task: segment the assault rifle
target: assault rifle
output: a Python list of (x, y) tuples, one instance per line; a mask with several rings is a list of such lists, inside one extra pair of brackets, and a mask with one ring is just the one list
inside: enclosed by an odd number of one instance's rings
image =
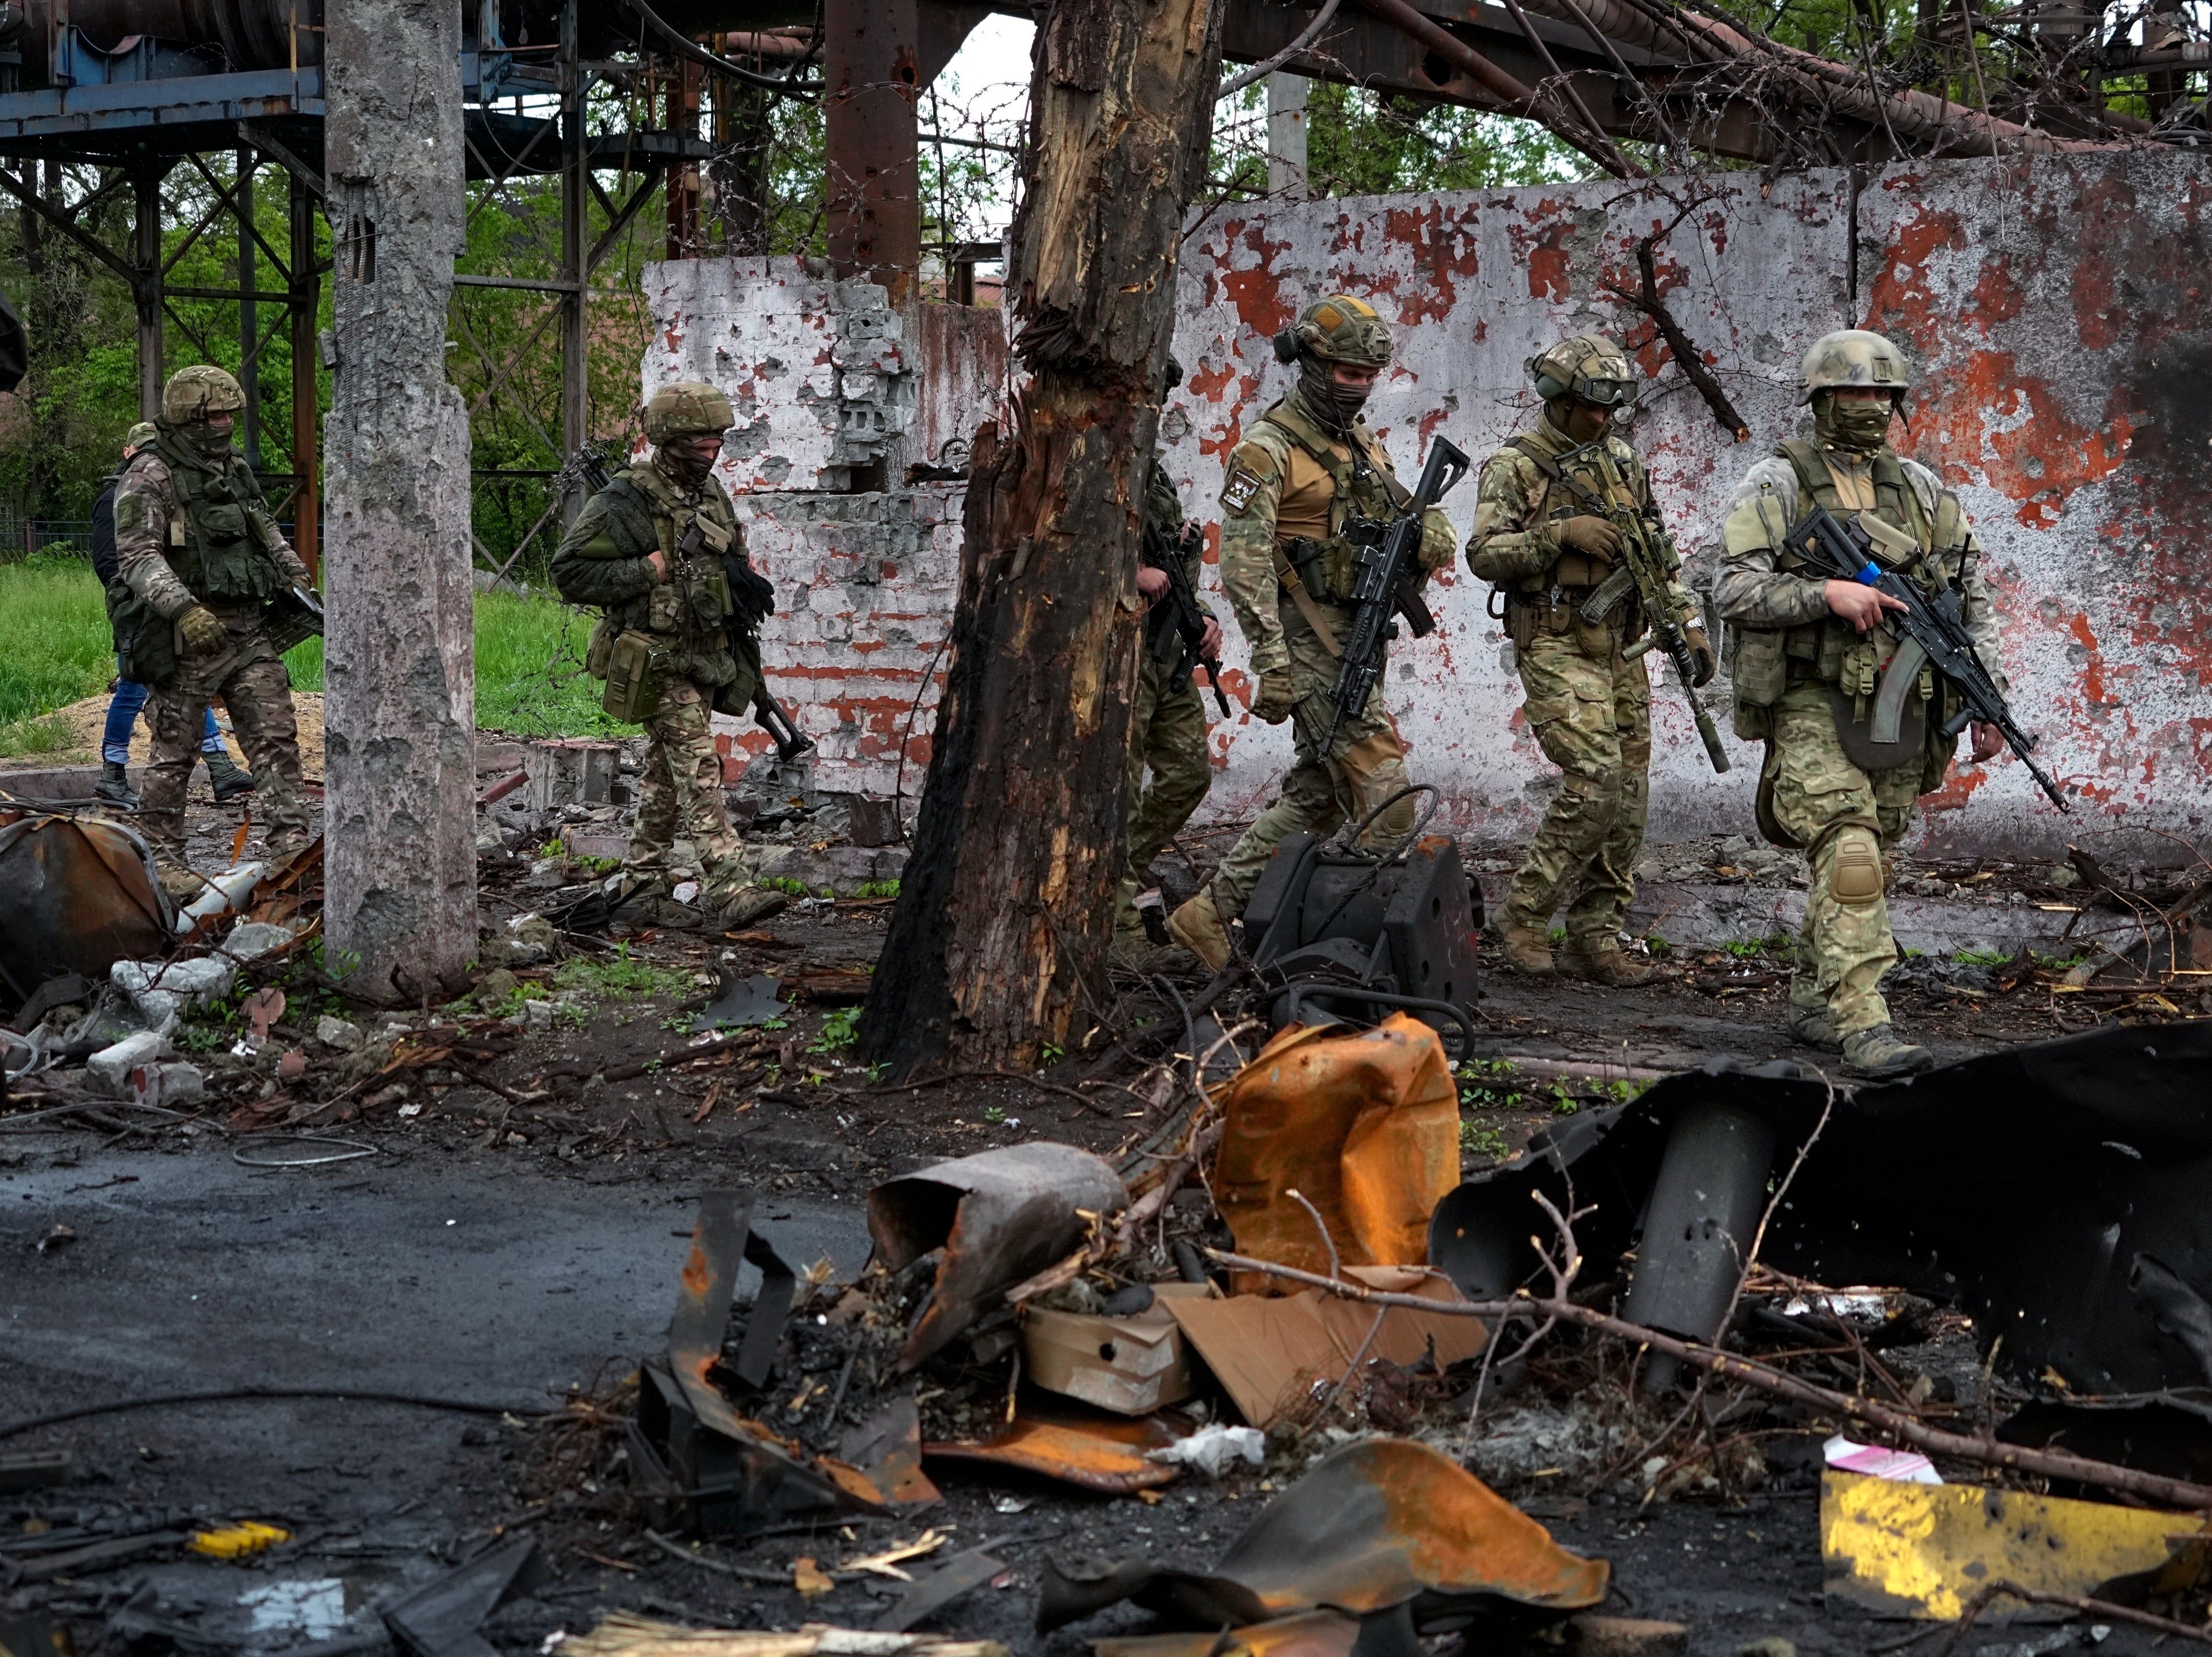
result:
[(1344, 649), (1334, 695), (1334, 715), (1322, 751), (1328, 755), (1345, 720), (1359, 717), (1382, 670), (1387, 641), (1398, 636), (1394, 615), (1403, 615), (1414, 637), (1425, 637), (1435, 629), (1435, 621), (1417, 586), (1424, 514), (1466, 476), (1473, 465), (1468, 454), (1441, 436), (1433, 440), (1419, 481), (1399, 516), (1389, 521), (1357, 517), (1347, 518), (1342, 531), (1360, 549), (1356, 571), (1353, 623)]
[[(1620, 567), (1590, 592), (1577, 611), (1584, 620), (1596, 626), (1632, 591), (1639, 597), (1649, 632), (1622, 651), (1624, 659), (1635, 660), (1656, 647), (1672, 663), (1688, 701), (1698, 734), (1715, 772), (1723, 774), (1731, 768), (1713, 719), (1695, 693), (1694, 666), (1685, 629), (1667, 588), (1674, 563), (1672, 537), (1653, 512), (1634, 508), (1591, 491), (1581, 478), (1565, 470), (1564, 463), (1582, 452), (1573, 450), (1553, 463), (1529, 456), (1556, 481), (1563, 484), (1588, 511), (1606, 519), (1620, 535)], [(1589, 447), (1596, 464), (1610, 474), (1612, 465), (1601, 440)]]
[[(774, 586), (753, 569), (741, 549), (721, 555), (724, 570), (732, 599), (750, 633), (774, 610)], [(796, 728), (787, 712), (762, 677), (752, 707), (755, 722), (772, 737), (781, 761), (787, 762), (814, 750), (816, 744)], [(586, 446), (576, 452), (572, 462), (588, 496), (609, 488), (613, 479), (598, 452)], [(675, 549), (680, 561), (695, 557), (705, 544), (702, 529), (696, 519)]]
[(2063, 812), (2070, 809), (2054, 780), (2031, 757), (2038, 738), (2023, 731), (1976, 652), (1958, 591), (1946, 591), (1931, 598), (1897, 569), (1919, 555), (1917, 543), (1890, 525), (1863, 513), (1841, 520), (1816, 502), (1785, 538), (1785, 547), (1820, 576), (1855, 581), (1903, 602), (1903, 612), (1884, 611), (1885, 623), (1900, 628), (1905, 638), (1886, 671), (1875, 712), (1877, 739), (1887, 703), (1890, 725), (1923, 659), (1957, 691), (1963, 705), (1941, 728), (1944, 736), (1954, 738), (1971, 721), (1994, 725), (2049, 798)]
[(1148, 646), (1158, 661), (1171, 665), (1171, 679), (1177, 683), (1188, 677), (1194, 665), (1204, 666), (1224, 719), (1231, 717), (1231, 710), (1221, 684), (1219, 657), (1202, 653), (1207, 616), (1199, 604), (1188, 575), (1188, 561), (1204, 531), (1195, 521), (1186, 525), (1182, 536), (1174, 541), (1148, 521), (1140, 541), (1141, 563), (1166, 574), (1169, 587), (1147, 624)]

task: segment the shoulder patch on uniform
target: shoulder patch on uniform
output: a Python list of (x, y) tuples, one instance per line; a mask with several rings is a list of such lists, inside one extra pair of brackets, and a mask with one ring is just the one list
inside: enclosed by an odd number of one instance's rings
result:
[(1245, 442), (1234, 452), (1219, 498), (1221, 506), (1231, 516), (1244, 514), (1267, 483), (1273, 478), (1278, 470), (1276, 457), (1268, 450), (1257, 443)]
[(113, 504), (114, 522), (118, 531), (135, 529), (142, 520), (143, 507), (142, 497), (134, 492), (118, 494)]

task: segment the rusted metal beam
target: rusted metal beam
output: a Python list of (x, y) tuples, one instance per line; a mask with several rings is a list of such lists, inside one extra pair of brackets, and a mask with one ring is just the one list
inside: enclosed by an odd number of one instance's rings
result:
[(894, 307), (903, 304), (914, 290), (921, 258), (917, 101), (922, 84), (918, 0), (825, 0), (823, 64), (826, 241), (831, 264), (838, 277), (871, 280), (884, 286)]

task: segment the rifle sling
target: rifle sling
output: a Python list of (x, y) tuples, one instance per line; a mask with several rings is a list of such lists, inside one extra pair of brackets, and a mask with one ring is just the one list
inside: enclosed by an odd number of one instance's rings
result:
[(1313, 629), (1332, 658), (1340, 659), (1344, 652), (1333, 628), (1310, 595), (1297, 573), (1279, 544), (1273, 550), (1274, 566), (1279, 582), (1291, 598), (1301, 616)]

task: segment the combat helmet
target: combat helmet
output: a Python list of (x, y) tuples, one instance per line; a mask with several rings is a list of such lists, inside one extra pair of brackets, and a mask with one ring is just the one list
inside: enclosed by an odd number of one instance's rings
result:
[(1844, 388), (1863, 388), (1891, 391), (1893, 404), (1900, 403), (1911, 386), (1911, 370), (1902, 352), (1886, 337), (1864, 330), (1844, 330), (1829, 333), (1815, 342), (1802, 359), (1802, 402), (1810, 403), (1818, 393)]
[(171, 426), (181, 426), (242, 410), (246, 402), (238, 380), (226, 370), (214, 365), (202, 364), (181, 368), (167, 381), (162, 398), (162, 419)]
[(1291, 328), (1274, 336), (1273, 345), (1278, 359), (1287, 363), (1304, 359), (1381, 370), (1389, 363), (1393, 347), (1389, 326), (1373, 307), (1353, 296), (1337, 293), (1306, 308)]
[(723, 391), (702, 380), (678, 380), (657, 388), (643, 406), (644, 430), (647, 442), (656, 446), (688, 437), (722, 434), (736, 423), (732, 404)]
[(1634, 367), (1623, 348), (1604, 335), (1593, 333), (1577, 336), (1557, 343), (1523, 364), (1539, 395), (1547, 404), (1566, 396), (1605, 408), (1624, 410), (1635, 404), (1638, 382)]

